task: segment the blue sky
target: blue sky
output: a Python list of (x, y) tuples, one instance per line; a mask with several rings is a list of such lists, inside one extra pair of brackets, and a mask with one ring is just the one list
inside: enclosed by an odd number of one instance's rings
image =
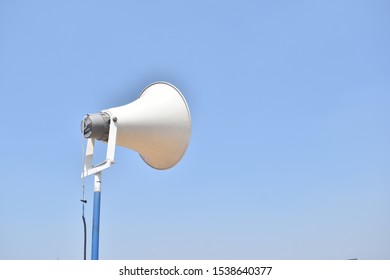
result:
[[(115, 165), (103, 173), (100, 246), (100, 259), (390, 259), (390, 130), (390, 4), (386, 1), (43, 1), (0, 1), (0, 88), (2, 108), (0, 210), (0, 259), (83, 259), (83, 230), (81, 216), (81, 143), (80, 122), (85, 114), (129, 103), (137, 98), (144, 87), (153, 82), (163, 80), (176, 85), (188, 100), (192, 118), (192, 138), (186, 154), (178, 165), (168, 171), (157, 171), (146, 165), (134, 151), (117, 148)], [(93, 184), (89, 178), (86, 182), (88, 235), (88, 256), (90, 256)]]

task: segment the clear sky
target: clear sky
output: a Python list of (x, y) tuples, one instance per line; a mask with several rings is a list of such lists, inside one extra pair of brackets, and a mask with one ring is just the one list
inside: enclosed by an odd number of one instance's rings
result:
[[(167, 81), (178, 87), (187, 99), (192, 115), (192, 138), (186, 154), (178, 165), (168, 171), (157, 171), (146, 165), (134, 151), (118, 147), (115, 166), (103, 172), (100, 247), (100, 259), (390, 259), (390, 5), (388, 1), (333, 0), (315, 1), (48, 1), (0, 1), (0, 79), (1, 109), (0, 259), (83, 259), (83, 229), (81, 215), (81, 171), (82, 151), (80, 123), (85, 114), (129, 103), (137, 98), (144, 87), (155, 81)], [(88, 258), (90, 254), (93, 184), (89, 178), (86, 182), (88, 237)], [(103, 151), (106, 145), (102, 144), (97, 147)]]

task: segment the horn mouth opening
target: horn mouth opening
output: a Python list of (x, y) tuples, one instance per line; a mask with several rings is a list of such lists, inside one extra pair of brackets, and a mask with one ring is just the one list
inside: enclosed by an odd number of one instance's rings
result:
[(188, 125), (187, 129), (188, 131), (187, 139), (183, 140), (185, 143), (184, 148), (180, 154), (175, 159), (170, 161), (170, 163), (166, 163), (162, 164), (160, 163), (156, 163), (153, 159), (148, 157), (149, 156), (144, 156), (140, 153), (139, 155), (146, 164), (155, 169), (160, 170), (164, 170), (169, 169), (177, 164), (184, 156), (189, 145), (191, 136), (192, 124), (190, 110), (187, 102), (184, 96), (179, 89), (175, 86), (167, 82), (163, 81), (158, 81), (151, 84), (144, 88), (139, 97), (140, 99), (143, 95), (147, 94), (147, 90), (151, 87), (161, 85), (165, 85), (169, 87), (175, 91), (181, 99), (186, 109)]

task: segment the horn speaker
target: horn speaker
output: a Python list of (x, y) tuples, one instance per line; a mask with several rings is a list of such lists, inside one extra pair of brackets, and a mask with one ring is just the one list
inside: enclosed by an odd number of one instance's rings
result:
[[(167, 169), (178, 163), (183, 156), (189, 144), (191, 132), (191, 120), (189, 108), (184, 97), (176, 87), (166, 82), (156, 82), (146, 87), (142, 92), (138, 99), (126, 105), (103, 110), (99, 113), (86, 115), (82, 122), (82, 130), (84, 137), (104, 141), (109, 143), (115, 138), (113, 145), (116, 145), (131, 149), (139, 153), (143, 160), (152, 167), (158, 169)], [(115, 125), (116, 132), (111, 132), (114, 128)]]

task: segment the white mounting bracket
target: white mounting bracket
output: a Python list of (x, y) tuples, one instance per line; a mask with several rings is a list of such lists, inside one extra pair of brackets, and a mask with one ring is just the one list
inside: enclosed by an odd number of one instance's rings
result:
[(88, 138), (87, 143), (85, 159), (82, 173), (80, 178), (84, 178), (90, 175), (96, 174), (108, 168), (115, 163), (114, 161), (116, 141), (117, 131), (117, 124), (113, 117), (109, 112), (104, 112), (110, 114), (110, 120), (109, 135), (107, 145), (106, 159), (102, 162), (94, 166), (93, 165), (93, 159), (95, 140), (94, 138)]

